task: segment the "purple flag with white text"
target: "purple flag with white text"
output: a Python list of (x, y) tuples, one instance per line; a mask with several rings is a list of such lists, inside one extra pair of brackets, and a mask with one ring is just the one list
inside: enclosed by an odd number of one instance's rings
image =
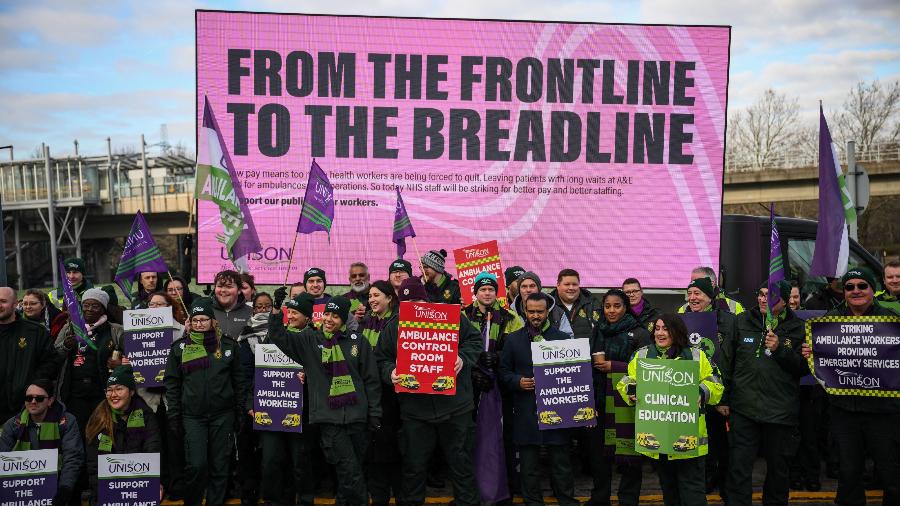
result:
[(335, 214), (333, 194), (333, 188), (327, 176), (317, 163), (313, 160), (296, 232), (307, 234), (317, 231), (326, 231), (330, 237), (330, 231)]
[(168, 268), (152, 235), (143, 215), (139, 209), (136, 215), (129, 234), (126, 239), (123, 251), (114, 279), (127, 297), (131, 297), (132, 282), (136, 274), (143, 272), (167, 272)]
[(399, 188), (396, 189), (397, 200), (393, 228), (393, 235), (392, 240), (397, 246), (397, 252), (398, 258), (402, 259), (406, 251), (406, 246), (405, 237), (417, 237), (405, 207)]

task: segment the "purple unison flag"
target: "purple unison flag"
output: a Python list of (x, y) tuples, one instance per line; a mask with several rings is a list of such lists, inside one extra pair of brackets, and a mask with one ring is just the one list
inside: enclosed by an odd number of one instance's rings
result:
[(819, 213), (815, 247), (809, 274), (815, 276), (840, 277), (846, 272), (849, 253), (849, 242), (847, 224), (850, 211), (855, 218), (855, 210), (850, 203), (850, 210), (845, 207), (849, 200), (849, 194), (843, 194), (846, 190), (837, 155), (823, 111), (820, 104), (819, 160)]
[(330, 231), (334, 217), (334, 209), (333, 188), (326, 174), (318, 165), (315, 160), (313, 160), (296, 232), (307, 234), (317, 231), (326, 231), (330, 237)]
[[(87, 331), (87, 327), (84, 319), (79, 301), (73, 290), (71, 284), (66, 276), (62, 276), (63, 297), (64, 305), (69, 315), (69, 319), (75, 336), (80, 342), (93, 349), (96, 350), (96, 346), (88, 336)], [(61, 257), (59, 260), (59, 272), (65, 272), (65, 268)]]
[(261, 251), (262, 247), (250, 212), (243, 194), (241, 185), (238, 183), (234, 165), (226, 148), (225, 142), (207, 97), (204, 97), (204, 111), (201, 130), (198, 136), (199, 147), (197, 161), (195, 197), (200, 200), (209, 200), (219, 207), (223, 231), (216, 238), (224, 244), (235, 266), (242, 272), (249, 272), (247, 261), (249, 254)]
[(127, 297), (131, 298), (132, 281), (136, 274), (143, 272), (167, 272), (168, 268), (152, 235), (143, 215), (139, 209), (125, 242), (125, 246), (115, 275), (114, 280), (121, 288)]
[(398, 258), (402, 259), (406, 251), (405, 237), (417, 237), (407, 212), (398, 187), (396, 190), (397, 196), (397, 200), (393, 228), (393, 235), (392, 240), (397, 246), (397, 250)]
[(768, 282), (768, 288), (767, 303), (768, 307), (767, 320), (772, 316), (772, 309), (781, 299), (777, 283), (785, 279), (784, 267), (779, 234), (775, 221), (774, 208), (773, 202), (770, 206), (771, 237), (770, 242), (770, 256)]

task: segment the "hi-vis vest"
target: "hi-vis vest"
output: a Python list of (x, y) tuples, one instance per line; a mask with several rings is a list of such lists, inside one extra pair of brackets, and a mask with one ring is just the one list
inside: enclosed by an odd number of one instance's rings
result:
[[(708, 437), (705, 419), (705, 405), (715, 405), (720, 401), (724, 390), (724, 386), (719, 378), (714, 374), (714, 370), (705, 353), (697, 348), (691, 346), (688, 350), (683, 350), (681, 355), (675, 358), (675, 360), (687, 359), (690, 352), (690, 359), (700, 363), (700, 376), (701, 380), (699, 386), (700, 394), (703, 398), (703, 405), (699, 409), (700, 414), (699, 421), (699, 439), (698, 456), (708, 455)], [(636, 376), (637, 360), (641, 358), (659, 358), (654, 344), (643, 347), (636, 351), (634, 356), (628, 365), (627, 374), (617, 383), (616, 388), (623, 399), (630, 405), (632, 404), (627, 394), (628, 385), (637, 385)], [(668, 454), (667, 458), (671, 460), (691, 458), (696, 457)], [(655, 459), (659, 458), (657, 454), (643, 452), (637, 448), (638, 452)]]
[[(720, 294), (712, 301), (715, 308), (727, 309), (727, 311), (735, 315), (738, 315), (745, 311), (742, 304), (735, 300)], [(686, 313), (688, 306), (687, 302), (678, 309), (678, 313)]]

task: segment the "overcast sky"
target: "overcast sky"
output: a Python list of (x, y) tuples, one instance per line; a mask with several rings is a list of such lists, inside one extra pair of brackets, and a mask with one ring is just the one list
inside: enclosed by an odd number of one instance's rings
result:
[(828, 109), (837, 109), (849, 89), (859, 81), (900, 79), (900, 5), (896, 0), (779, 0), (696, 0), (623, 2), (601, 1), (464, 0), (436, 1), (419, 0), (265, 1), (193, 2), (187, 0), (121, 1), (36, 0), (0, 2), (0, 145), (14, 144), (17, 158), (28, 157), (41, 142), (48, 142), (55, 157), (74, 152), (72, 139), (79, 139), (81, 154), (105, 154), (105, 137), (111, 136), (114, 146), (138, 146), (141, 132), (150, 144), (160, 141), (160, 124), (167, 124), (170, 143), (182, 142), (194, 151), (194, 8), (205, 8), (285, 12), (610, 22), (733, 25), (729, 109), (744, 107), (769, 87), (797, 97), (807, 118), (814, 118), (820, 98)]

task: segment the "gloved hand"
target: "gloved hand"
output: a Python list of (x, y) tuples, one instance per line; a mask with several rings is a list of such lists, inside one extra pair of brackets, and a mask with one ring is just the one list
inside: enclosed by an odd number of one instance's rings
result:
[(53, 499), (53, 506), (65, 506), (67, 505), (72, 494), (72, 490), (68, 487), (62, 486), (58, 488), (58, 489)]
[(472, 369), (472, 381), (473, 385), (477, 390), (485, 392), (490, 390), (494, 387), (494, 383), (491, 377), (486, 373), (477, 367)]
[(287, 286), (283, 286), (278, 288), (274, 291), (274, 298), (273, 305), (274, 309), (280, 309), (283, 303), (287, 296), (288, 290)]
[(368, 426), (369, 430), (373, 432), (377, 431), (381, 429), (381, 417), (370, 416), (368, 419)]
[(478, 365), (491, 370), (496, 370), (499, 364), (500, 360), (499, 354), (497, 352), (489, 351), (483, 351), (479, 356), (478, 361)]

